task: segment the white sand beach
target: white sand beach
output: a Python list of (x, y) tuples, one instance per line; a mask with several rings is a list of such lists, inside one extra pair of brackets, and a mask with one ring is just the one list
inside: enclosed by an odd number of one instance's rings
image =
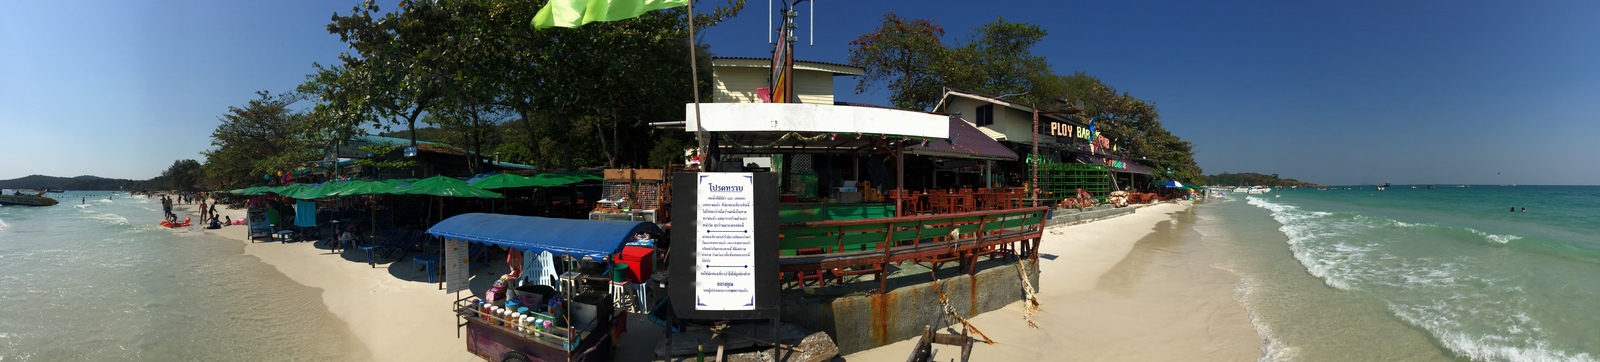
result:
[[(1042, 310), (1033, 319), (1039, 329), (1030, 328), (1022, 318), (1022, 302), (970, 318), (974, 325), (998, 343), (994, 345), (976, 344), (973, 354), (974, 361), (1145, 360), (1254, 360), (1263, 341), (1253, 328), (1246, 312), (1233, 298), (1236, 276), (1210, 266), (1210, 257), (1197, 242), (1183, 243), (1170, 231), (1175, 213), (1190, 212), (1189, 205), (1162, 204), (1141, 209), (1130, 215), (1083, 224), (1048, 228), (1042, 247), (1040, 299)], [(205, 231), (247, 244), (244, 253), (257, 257), (299, 283), (322, 290), (322, 299), (333, 314), (344, 321), (377, 361), (475, 361), (480, 359), (466, 352), (464, 341), (456, 336), (455, 319), (448, 309), (454, 296), (441, 292), (435, 284), (409, 280), (422, 274), (408, 261), (381, 264), (371, 269), (358, 249), (344, 257), (307, 243), (249, 242), (243, 225)], [(904, 360), (913, 342), (904, 341), (844, 357), (850, 361)], [(243, 209), (222, 209), (223, 214), (237, 219), (244, 216)], [(940, 357), (956, 357), (958, 349), (941, 346)]]
[[(1028, 327), (1020, 301), (998, 310), (968, 318), (976, 328), (997, 342), (993, 345), (975, 344), (972, 361), (1237, 361), (1256, 359), (1264, 341), (1255, 331), (1246, 310), (1233, 297), (1237, 276), (1211, 266), (1210, 256), (1197, 241), (1180, 242), (1171, 226), (1176, 213), (1191, 212), (1190, 206), (1168, 203), (1142, 208), (1134, 214), (1077, 225), (1048, 228), (1041, 246), (1040, 311), (1032, 318), (1038, 329)], [(847, 361), (874, 361), (903, 360), (911, 350), (915, 341), (904, 341), (846, 356)], [(959, 347), (937, 346), (938, 361), (958, 357)]]

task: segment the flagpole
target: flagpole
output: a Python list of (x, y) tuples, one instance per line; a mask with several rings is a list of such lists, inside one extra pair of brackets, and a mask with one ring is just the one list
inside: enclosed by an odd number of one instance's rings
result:
[(695, 40), (693, 0), (687, 0), (688, 12), (689, 46), (691, 60), (691, 74), (692, 78), (691, 83), (694, 99), (694, 113), (696, 129), (696, 136), (698, 144), (698, 150), (697, 154), (702, 159), (700, 168), (702, 171), (708, 170), (707, 165), (712, 161), (709, 155), (708, 137), (701, 122), (700, 111), (700, 95), (698, 89), (698, 72), (696, 48)]

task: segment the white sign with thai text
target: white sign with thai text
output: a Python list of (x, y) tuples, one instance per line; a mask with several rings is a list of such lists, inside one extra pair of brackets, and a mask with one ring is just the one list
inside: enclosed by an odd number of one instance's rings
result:
[(457, 239), (447, 239), (444, 244), (445, 254), (444, 252), (443, 266), (445, 273), (445, 290), (447, 294), (454, 293), (468, 289), (470, 276), (469, 269), (469, 249), (468, 242)]
[(697, 182), (696, 255), (696, 309), (701, 310), (754, 310), (756, 282), (754, 275), (754, 176), (750, 173), (699, 173)]

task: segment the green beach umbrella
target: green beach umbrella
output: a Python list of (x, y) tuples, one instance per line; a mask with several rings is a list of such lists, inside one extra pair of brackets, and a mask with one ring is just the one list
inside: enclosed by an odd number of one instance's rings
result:
[(487, 190), (495, 189), (514, 188), (539, 186), (536, 182), (527, 177), (514, 174), (503, 173), (499, 173), (478, 180), (469, 184), (472, 186)]
[(296, 183), (294, 184), (278, 187), (270, 192), (283, 196), (294, 198), (299, 198), (298, 195), (306, 190), (313, 188), (314, 186)]
[(604, 180), (600, 176), (592, 174), (579, 172), (567, 172), (563, 173), (545, 173), (537, 175), (531, 178), (535, 184), (534, 186), (547, 187), (568, 185), (588, 181), (595, 181)]
[(377, 192), (368, 190), (378, 190), (378, 188), (393, 188), (380, 182), (360, 180), (351, 180), (343, 183), (343, 186), (336, 190), (331, 191), (324, 194), (327, 197), (332, 197), (355, 196), (373, 194)]
[(461, 180), (444, 176), (436, 176), (414, 182), (409, 186), (396, 190), (396, 194), (419, 195), (426, 195), (446, 197), (502, 198), (501, 194), (472, 186)]
[(347, 186), (344, 182), (326, 182), (317, 186), (304, 188), (297, 190), (293, 195), (285, 195), (296, 199), (307, 200), (330, 197), (330, 193), (336, 192)]

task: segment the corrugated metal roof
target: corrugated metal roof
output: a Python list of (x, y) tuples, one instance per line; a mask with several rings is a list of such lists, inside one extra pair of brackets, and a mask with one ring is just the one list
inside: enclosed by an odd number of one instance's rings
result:
[(949, 137), (945, 140), (929, 140), (926, 145), (914, 145), (907, 149), (907, 153), (927, 156), (955, 158), (1014, 161), (1018, 158), (1017, 154), (998, 142), (992, 139), (972, 125), (959, 117), (949, 117)]

